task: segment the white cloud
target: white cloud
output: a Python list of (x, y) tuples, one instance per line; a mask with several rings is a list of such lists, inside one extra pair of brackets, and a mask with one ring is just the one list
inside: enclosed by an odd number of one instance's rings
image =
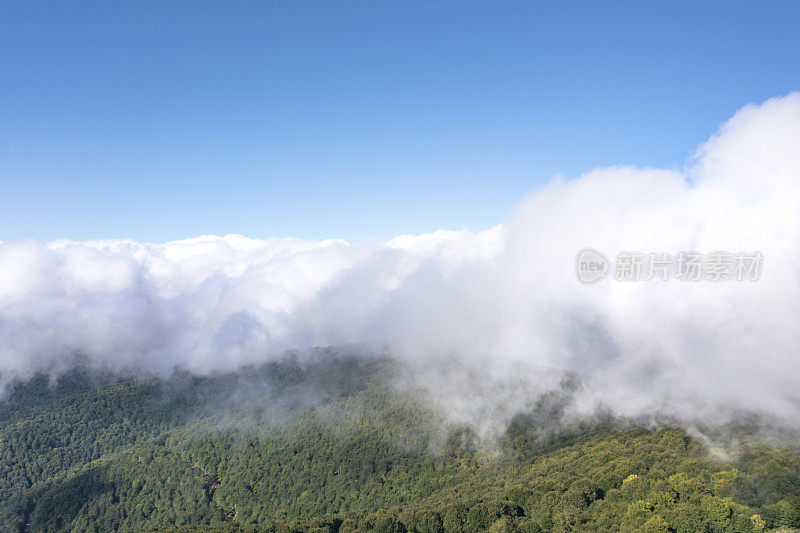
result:
[[(359, 342), (376, 348), (388, 346), (393, 354), (428, 373), (417, 376), (464, 420), (491, 416), (501, 421), (541, 390), (553, 387), (561, 370), (579, 374), (585, 384), (577, 405), (588, 409), (601, 402), (626, 415), (659, 412), (685, 418), (718, 414), (722, 408), (745, 407), (782, 418), (787, 423), (800, 426), (800, 154), (800, 93), (743, 108), (698, 150), (698, 156), (685, 171), (624, 167), (598, 169), (573, 180), (554, 180), (524, 200), (507, 223), (483, 232), (450, 231), (351, 245), (345, 242), (207, 236), (161, 244), (115, 241), (0, 242), (0, 369), (5, 379), (61, 369), (72, 354), (81, 353), (100, 366), (165, 372), (177, 366), (200, 372), (229, 369), (275, 356), (287, 348)], [(587, 287), (577, 282), (572, 268), (576, 252), (588, 245), (612, 255), (623, 250), (650, 252), (694, 250), (762, 251), (766, 260), (759, 282), (604, 282)], [(462, 378), (474, 369), (486, 376), (479, 390), (470, 390)], [(456, 359), (459, 371), (444, 363)]]

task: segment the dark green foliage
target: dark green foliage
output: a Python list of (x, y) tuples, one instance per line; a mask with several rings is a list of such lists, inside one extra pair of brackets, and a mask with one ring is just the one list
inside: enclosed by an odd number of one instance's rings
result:
[(729, 463), (714, 460), (703, 446), (679, 429), (616, 428), (609, 417), (566, 428), (559, 425), (562, 398), (543, 398), (537, 411), (516, 417), (498, 448), (482, 445), (468, 428), (449, 428), (421, 405), (399, 395), (388, 385), (392, 367), (379, 361), (326, 355), (330, 362), (304, 363), (296, 358), (230, 375), (202, 378), (179, 376), (168, 381), (102, 379), (75, 371), (53, 386), (40, 378), (14, 388), (0, 409), (0, 531), (35, 531), (288, 532), (301, 531), (328, 532), (368, 531), (433, 533), (485, 531), (589, 531), (718, 532), (800, 527), (800, 457), (796, 449), (746, 444)]

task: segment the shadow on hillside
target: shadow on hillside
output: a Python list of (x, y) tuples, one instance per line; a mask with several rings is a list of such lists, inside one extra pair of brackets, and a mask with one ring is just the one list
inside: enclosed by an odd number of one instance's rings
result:
[(56, 482), (36, 493), (33, 498), (32, 505), (33, 509), (29, 517), (29, 531), (59, 530), (71, 523), (85, 505), (97, 498), (107, 494), (112, 498), (114, 497), (114, 486), (103, 479), (104, 470), (97, 468), (93, 468), (60, 482)]

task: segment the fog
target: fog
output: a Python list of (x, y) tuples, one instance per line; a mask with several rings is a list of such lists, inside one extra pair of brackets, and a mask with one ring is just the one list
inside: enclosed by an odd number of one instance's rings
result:
[[(487, 432), (533, 404), (539, 394), (560, 387), (565, 374), (578, 379), (570, 409), (577, 417), (603, 408), (623, 417), (667, 417), (688, 422), (729, 419), (746, 410), (793, 429), (800, 424), (800, 93), (741, 108), (681, 169), (602, 167), (572, 179), (555, 178), (525, 197), (507, 219), (481, 232), (441, 230), (427, 235), (400, 235), (387, 242), (316, 241), (284, 238), (254, 239), (236, 235), (199, 237), (162, 244), (125, 240), (0, 242), (0, 372), (4, 384), (42, 372), (58, 376), (78, 359), (105, 370), (169, 375), (176, 370), (205, 374), (273, 360), (288, 350), (320, 346), (351, 346), (397, 359), (406, 368), (399, 385), (422, 389), (457, 421), (477, 424)], [(603, 280), (589, 286), (577, 281), (575, 255), (589, 246), (612, 258), (619, 252), (760, 252), (764, 259), (758, 281)]]

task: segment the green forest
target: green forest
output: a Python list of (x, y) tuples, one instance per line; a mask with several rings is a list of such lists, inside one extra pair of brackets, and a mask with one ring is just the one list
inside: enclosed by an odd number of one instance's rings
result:
[(644, 427), (600, 417), (581, 424), (559, 425), (560, 397), (542, 397), (535, 411), (519, 414), (491, 444), (478, 440), (470, 428), (449, 425), (414, 395), (403, 395), (392, 384), (393, 365), (383, 359), (337, 356), (306, 362), (294, 357), (229, 374), (200, 377), (181, 373), (168, 378), (123, 378), (86, 370), (73, 370), (54, 381), (43, 376), (10, 385), (0, 406), (0, 526), (5, 531), (311, 532), (634, 531), (657, 532), (753, 532), (800, 529), (800, 453), (794, 445), (761, 438), (742, 439), (735, 448), (720, 454), (678, 426)]

